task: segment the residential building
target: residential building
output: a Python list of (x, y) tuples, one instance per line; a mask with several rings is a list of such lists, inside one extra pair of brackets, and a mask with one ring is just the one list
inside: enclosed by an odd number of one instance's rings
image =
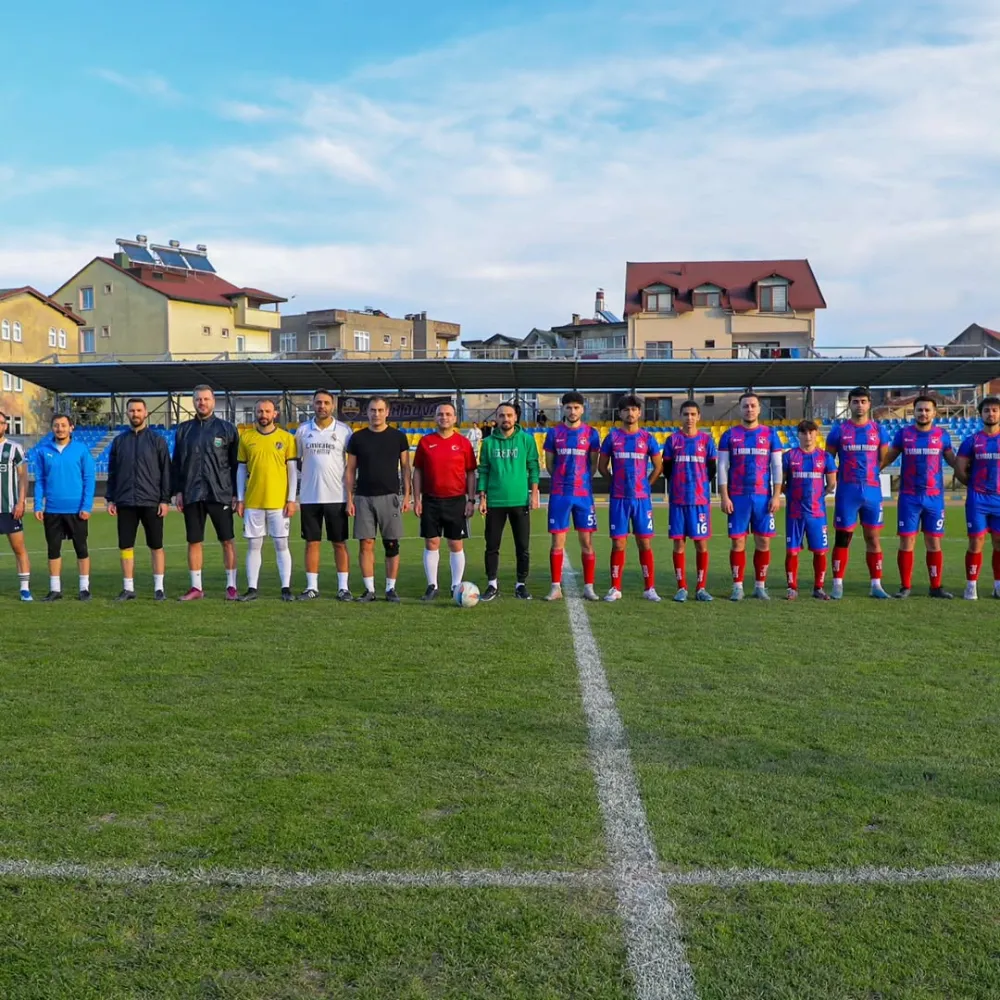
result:
[(362, 310), (336, 309), (317, 310), (282, 317), (280, 328), (271, 335), (271, 349), (284, 355), (369, 359), (447, 357), (450, 344), (460, 336), (460, 325), (428, 318), (426, 312), (408, 314), (402, 318), (391, 317), (381, 310), (370, 307)]
[(0, 409), (9, 416), (11, 436), (34, 435), (46, 432), (51, 414), (51, 399), (46, 391), (3, 370), (4, 363), (31, 363), (43, 358), (64, 362), (77, 360), (78, 330), (85, 321), (72, 311), (32, 287), (0, 289)]

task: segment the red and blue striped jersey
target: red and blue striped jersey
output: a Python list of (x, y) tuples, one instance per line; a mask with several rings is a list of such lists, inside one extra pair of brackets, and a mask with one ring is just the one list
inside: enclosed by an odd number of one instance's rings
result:
[(944, 491), (943, 480), (944, 452), (952, 450), (952, 442), (948, 431), (938, 426), (921, 432), (914, 423), (898, 430), (891, 446), (901, 453), (901, 478), (900, 493), (917, 496), (940, 496)]
[(601, 443), (598, 431), (586, 424), (581, 424), (578, 428), (572, 429), (561, 423), (548, 429), (544, 443), (544, 451), (552, 457), (550, 466), (551, 484), (550, 491), (553, 496), (591, 497), (593, 490), (591, 473), (592, 457), (600, 451)]
[(982, 430), (964, 439), (957, 454), (970, 459), (969, 488), (977, 493), (995, 496), (1000, 494), (1000, 434), (990, 435)]
[(717, 450), (712, 435), (704, 431), (697, 431), (691, 438), (678, 429), (669, 437), (664, 447), (665, 460), (672, 463), (669, 487), (670, 503), (680, 505), (702, 505), (710, 503), (710, 482), (707, 466), (707, 461), (717, 459)]
[(825, 496), (825, 475), (837, 471), (833, 456), (818, 448), (806, 453), (798, 446), (782, 454), (782, 462), (786, 483), (787, 515), (790, 519), (826, 517)]
[(889, 432), (872, 419), (860, 426), (849, 420), (844, 420), (834, 426), (827, 438), (827, 450), (838, 457), (838, 485), (849, 485), (867, 487), (880, 487), (880, 448), (889, 444)]
[(623, 428), (612, 428), (601, 444), (601, 453), (611, 458), (611, 477), (610, 498), (615, 499), (649, 499), (648, 468), (650, 458), (661, 453), (660, 445), (649, 431), (642, 429), (629, 434)]
[(728, 490), (730, 496), (751, 495), (770, 495), (773, 487), (771, 475), (771, 455), (783, 450), (776, 429), (762, 425), (750, 430), (738, 424), (724, 432), (719, 442), (718, 451), (729, 453)]

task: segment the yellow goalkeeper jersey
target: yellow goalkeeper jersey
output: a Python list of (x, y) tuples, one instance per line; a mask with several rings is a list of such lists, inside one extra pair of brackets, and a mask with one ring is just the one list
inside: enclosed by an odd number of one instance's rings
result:
[(241, 434), (238, 449), (238, 461), (247, 465), (247, 482), (244, 501), (247, 508), (256, 509), (279, 509), (285, 507), (288, 497), (287, 463), (296, 459), (296, 445), (294, 435), (278, 427), (269, 433), (263, 433), (255, 426)]

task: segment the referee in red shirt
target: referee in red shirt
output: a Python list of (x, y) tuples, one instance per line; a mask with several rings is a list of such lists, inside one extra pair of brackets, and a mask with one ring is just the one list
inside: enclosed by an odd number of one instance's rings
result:
[(433, 601), (438, 595), (438, 571), (441, 536), (447, 538), (449, 548), (452, 592), (462, 583), (465, 565), (464, 539), (468, 537), (468, 522), (474, 510), (476, 459), (471, 443), (455, 429), (457, 417), (455, 407), (450, 403), (442, 403), (436, 408), (435, 419), (438, 430), (421, 437), (414, 458), (413, 485), (416, 515), (420, 518), (420, 533), (425, 542), (423, 561), (427, 585), (422, 601)]

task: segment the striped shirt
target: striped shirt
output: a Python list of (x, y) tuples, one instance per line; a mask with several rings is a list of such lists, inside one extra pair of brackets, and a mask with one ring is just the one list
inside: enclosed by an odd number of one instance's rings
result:
[(0, 444), (0, 513), (11, 514), (19, 499), (19, 468), (25, 459), (23, 448), (19, 443), (5, 439)]

